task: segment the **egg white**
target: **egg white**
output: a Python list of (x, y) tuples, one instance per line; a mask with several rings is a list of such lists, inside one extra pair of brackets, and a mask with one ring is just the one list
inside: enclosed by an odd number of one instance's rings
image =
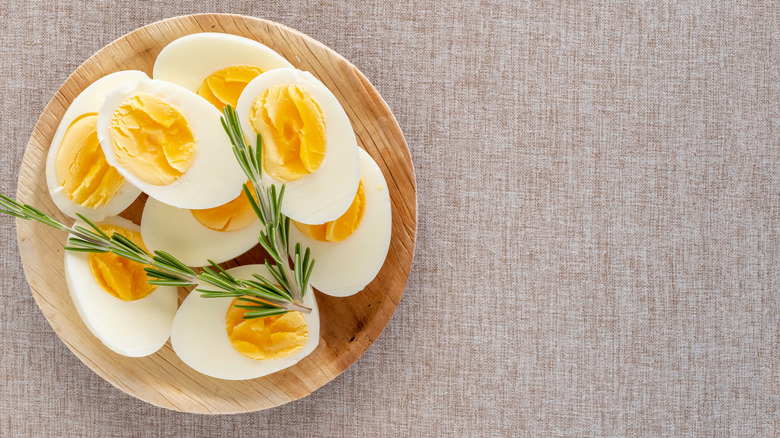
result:
[(258, 243), (257, 239), (262, 228), (259, 219), (255, 219), (251, 224), (239, 230), (226, 232), (215, 231), (204, 226), (196, 220), (189, 209), (180, 209), (149, 198), (145, 205), (141, 221), (141, 232), (145, 243), (151, 251), (162, 250), (171, 254), (188, 266), (197, 267), (208, 265), (210, 259), (218, 263), (232, 259), (246, 252)]
[[(163, 81), (146, 79), (125, 84), (113, 90), (106, 98), (98, 114), (98, 137), (107, 159), (126, 179), (152, 197), (164, 203), (181, 208), (202, 209), (215, 207), (226, 203), (237, 197), (246, 178), (232, 152), (232, 146), (220, 122), (221, 113), (206, 100), (194, 93), (180, 86)], [(160, 186), (149, 184), (141, 180), (119, 163), (114, 153), (109, 130), (112, 117), (116, 109), (125, 99), (138, 94), (149, 94), (163, 99), (180, 110), (188, 121), (197, 145), (195, 157), (189, 169), (171, 184)]]
[[(317, 170), (294, 181), (282, 183), (263, 172), (263, 185), (269, 187), (272, 183), (280, 190), (283, 183), (286, 187), (281, 209), (283, 214), (299, 222), (310, 224), (319, 224), (336, 219), (349, 208), (358, 188), (360, 172), (357, 142), (348, 117), (338, 100), (327, 87), (310, 73), (294, 69), (280, 68), (263, 73), (248, 84), (239, 98), (236, 109), (242, 128), (252, 147), (256, 145), (256, 134), (249, 120), (250, 110), (257, 97), (269, 88), (276, 85), (292, 83), (307, 90), (320, 107), (324, 120), (326, 135), (326, 151), (324, 160)], [(275, 140), (268, 135), (261, 140), (267, 145)]]
[[(126, 301), (115, 297), (103, 289), (95, 279), (89, 266), (88, 253), (65, 251), (64, 262), (67, 285), (74, 304), (82, 320), (90, 331), (107, 347), (120, 355), (132, 357), (140, 357), (152, 354), (164, 345), (168, 338), (177, 308), (178, 300), (177, 287), (160, 286), (146, 297), (132, 301)], [(141, 229), (131, 222), (119, 217), (105, 219), (101, 224), (109, 224), (137, 232)], [(75, 225), (91, 229), (87, 224), (77, 220)]]
[[(198, 372), (216, 378), (228, 380), (243, 380), (261, 377), (294, 365), (314, 350), (319, 342), (320, 322), (316, 300), (310, 287), (303, 300), (306, 306), (312, 308), (312, 313), (303, 315), (308, 328), (309, 339), (303, 348), (291, 356), (272, 360), (254, 360), (243, 355), (233, 348), (226, 330), (226, 315), (233, 298), (204, 298), (196, 291), (191, 292), (182, 304), (175, 317), (171, 331), (171, 343), (174, 350), (182, 361)], [(232, 275), (238, 278), (249, 278), (255, 273), (268, 278), (272, 278), (265, 265), (246, 265), (226, 270)], [(215, 290), (213, 285), (201, 285), (204, 289)]]
[(168, 44), (160, 53), (156, 59), (153, 71), (153, 78), (173, 83), (196, 92), (206, 78), (214, 72), (227, 67), (238, 65), (248, 65), (258, 67), (264, 71), (292, 66), (286, 59), (268, 47), (253, 40), (235, 35), (205, 32), (184, 36)]
[(361, 176), (365, 192), (365, 207), (364, 214), (356, 230), (341, 242), (329, 242), (317, 241), (302, 233), (294, 226), (290, 226), (290, 249), (294, 248), (296, 243), (300, 243), (302, 247), (309, 247), (315, 263), (310, 279), (311, 286), (328, 295), (340, 297), (352, 295), (364, 289), (377, 275), (384, 263), (390, 244), (392, 227), (391, 206), (388, 188), (382, 173), (373, 159), (363, 149), (359, 149), (361, 162)]
[(97, 113), (105, 98), (113, 89), (120, 85), (148, 77), (142, 71), (120, 71), (108, 75), (99, 79), (90, 85), (75, 98), (68, 108), (63, 116), (52, 140), (47, 157), (45, 170), (47, 186), (55, 204), (65, 215), (75, 219), (80, 214), (94, 221), (99, 221), (107, 217), (116, 215), (125, 209), (137, 198), (141, 191), (126, 180), (112, 200), (105, 204), (95, 208), (85, 207), (67, 198), (56, 176), (56, 158), (66, 131), (74, 120), (84, 114), (91, 113)]

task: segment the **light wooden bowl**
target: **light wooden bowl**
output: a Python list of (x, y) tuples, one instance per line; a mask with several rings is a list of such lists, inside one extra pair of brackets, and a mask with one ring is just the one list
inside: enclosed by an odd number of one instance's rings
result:
[[(233, 15), (210, 14), (178, 17), (151, 24), (127, 34), (100, 50), (76, 70), (59, 89), (44, 110), (31, 136), (20, 170), (17, 196), (20, 201), (34, 205), (65, 223), (73, 222), (58, 211), (48, 193), (44, 176), (45, 158), (54, 133), (70, 102), (89, 84), (108, 73), (129, 69), (143, 70), (150, 75), (156, 56), (166, 44), (184, 35), (206, 31), (236, 34), (256, 40), (279, 52), (298, 68), (312, 72), (335, 94), (349, 115), (359, 143), (377, 162), (388, 182), (393, 209), (392, 240), (388, 256), (378, 277), (362, 293), (346, 298), (335, 298), (316, 293), (321, 316), (321, 340), (316, 350), (295, 366), (266, 377), (245, 381), (225, 381), (204, 376), (186, 366), (167, 344), (158, 352), (146, 358), (127, 358), (113, 353), (90, 333), (79, 317), (67, 291), (63, 269), (63, 245), (67, 235), (40, 224), (17, 220), (17, 233), (22, 263), (34, 298), (55, 331), (72, 352), (96, 373), (124, 392), (157, 406), (194, 413), (235, 413), (262, 410), (304, 397), (334, 378), (356, 361), (374, 341), (389, 321), (401, 298), (409, 275), (415, 246), (416, 222), (416, 190), (414, 173), (408, 149), (401, 131), (385, 102), (360, 71), (338, 54), (309, 37), (279, 24), (255, 18)], [(226, 265), (245, 264), (264, 259), (262, 251), (257, 248)], [(122, 215), (138, 223), (144, 200), (140, 198)], [(182, 290), (180, 299), (188, 292)]]

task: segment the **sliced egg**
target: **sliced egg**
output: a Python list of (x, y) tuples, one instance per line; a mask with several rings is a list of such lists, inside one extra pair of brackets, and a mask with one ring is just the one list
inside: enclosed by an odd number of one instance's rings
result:
[[(67, 284), (76, 309), (87, 327), (102, 343), (115, 352), (125, 356), (140, 357), (152, 354), (164, 345), (168, 338), (177, 308), (178, 299), (176, 287), (150, 286), (142, 265), (109, 253), (102, 254), (66, 251), (64, 261)], [(120, 217), (112, 217), (96, 225), (109, 235), (118, 232), (141, 246), (140, 227)], [(89, 225), (77, 220), (76, 225), (89, 229)]]
[(116, 215), (129, 206), (142, 191), (129, 183), (107, 162), (97, 138), (97, 113), (105, 98), (113, 89), (120, 85), (146, 78), (146, 74), (140, 71), (120, 71), (106, 76), (93, 83), (75, 98), (63, 116), (53, 138), (47, 157), (45, 174), (49, 191), (56, 206), (66, 215), (75, 218), (77, 213), (95, 221), (99, 221), (107, 217)]
[(206, 210), (192, 210), (173, 207), (150, 198), (145, 205), (141, 222), (141, 231), (145, 242), (151, 250), (162, 250), (171, 254), (188, 266), (198, 267), (207, 265), (209, 259), (219, 263), (235, 258), (255, 246), (262, 227), (259, 220), (242, 191), (236, 199), (225, 205)]
[(251, 145), (255, 145), (257, 133), (261, 134), (263, 142), (264, 185), (286, 186), (281, 212), (295, 221), (310, 224), (320, 224), (337, 218), (346, 211), (355, 196), (359, 183), (360, 169), (357, 144), (353, 130), (347, 115), (334, 95), (310, 73), (288, 68), (280, 68), (263, 73), (247, 85), (238, 101), (237, 111), (242, 127)]
[(162, 80), (176, 84), (195, 92), (213, 104), (220, 110), (228, 103), (235, 108), (239, 96), (244, 88), (250, 81), (263, 72), (278, 68), (293, 67), (286, 59), (268, 47), (253, 40), (234, 35), (207, 32), (184, 36), (168, 44), (160, 53), (156, 59), (153, 71), (154, 79)]
[(98, 114), (97, 123), (98, 138), (108, 161), (129, 181), (157, 200), (176, 207), (202, 209), (216, 207), (226, 203), (237, 197), (246, 178), (234, 156), (230, 142), (220, 122), (220, 113), (208, 102), (187, 89), (162, 81), (145, 79), (120, 86), (108, 95)]
[[(183, 362), (200, 373), (217, 378), (229, 380), (242, 380), (260, 377), (294, 365), (314, 350), (319, 342), (319, 317), (316, 300), (310, 287), (304, 298), (304, 305), (312, 309), (310, 315), (292, 311), (280, 317), (260, 318), (246, 321), (244, 325), (234, 325), (242, 322), (241, 315), (232, 308), (233, 298), (204, 298), (196, 291), (191, 292), (182, 304), (176, 315), (171, 332), (171, 341), (173, 349)], [(270, 272), (262, 265), (247, 265), (227, 270), (230, 274), (238, 278), (251, 278), (252, 274), (258, 274), (271, 280)], [(204, 284), (203, 288), (213, 290), (213, 286)], [(249, 357), (267, 357), (263, 360)]]
[(384, 263), (390, 244), (392, 223), (390, 198), (387, 185), (380, 169), (368, 153), (360, 149), (361, 170), (359, 190), (348, 210), (335, 221), (320, 225), (309, 225), (296, 223), (290, 229), (291, 249), (299, 242), (303, 248), (309, 247), (315, 263), (310, 279), (311, 285), (321, 292), (334, 296), (348, 296), (359, 292), (375, 278)]

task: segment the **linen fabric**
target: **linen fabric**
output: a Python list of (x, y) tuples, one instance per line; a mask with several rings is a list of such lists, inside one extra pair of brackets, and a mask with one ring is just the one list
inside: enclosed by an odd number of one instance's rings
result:
[(14, 195), (24, 147), (39, 115), (57, 88), (79, 64), (107, 43), (136, 28), (163, 18), (198, 12), (232, 12), (277, 21), (304, 32), (345, 56), (371, 80), (393, 111), (405, 135), (416, 170), (419, 216), (415, 261), (404, 298), (384, 332), (360, 360), (338, 378), (306, 398), (268, 411), (232, 416), (204, 416), (178, 413), (150, 406), (115, 389), (80, 362), (57, 337), (32, 300), (19, 260), (13, 220), (0, 217), (0, 277), (0, 436), (12, 436), (777, 436), (780, 432), (779, 258), (780, 190), (780, 5), (770, 1), (679, 1), (637, 2), (553, 1), (269, 1), (56, 1), (32, 0), (0, 4), (1, 192)]

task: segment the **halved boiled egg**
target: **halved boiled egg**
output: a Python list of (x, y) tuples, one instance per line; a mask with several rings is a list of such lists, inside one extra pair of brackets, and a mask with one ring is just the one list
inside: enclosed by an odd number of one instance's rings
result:
[(47, 156), (46, 167), (46, 178), (49, 191), (56, 206), (66, 215), (75, 218), (77, 213), (96, 221), (118, 214), (130, 205), (142, 191), (125, 180), (116, 169), (109, 165), (100, 146), (96, 132), (97, 128), (97, 113), (105, 98), (113, 89), (120, 85), (146, 78), (146, 74), (140, 71), (120, 71), (106, 76), (94, 82), (75, 98), (65, 113), (54, 136)]
[(184, 36), (168, 44), (157, 57), (154, 65), (153, 78), (173, 83), (195, 92), (210, 102), (221, 111), (228, 104), (235, 108), (239, 96), (247, 84), (261, 73), (277, 68), (293, 67), (286, 59), (268, 47), (253, 40), (234, 35), (207, 32)]
[(359, 292), (375, 278), (384, 263), (390, 244), (392, 223), (390, 198), (387, 185), (380, 169), (368, 153), (360, 148), (361, 169), (360, 186), (348, 210), (336, 220), (320, 225), (310, 225), (293, 222), (294, 226), (290, 230), (291, 249), (297, 243), (310, 248), (315, 263), (310, 280), (311, 285), (321, 292), (334, 296), (348, 296)]
[(145, 79), (122, 85), (108, 95), (97, 116), (97, 134), (108, 163), (117, 168), (120, 174), (151, 197), (167, 204), (181, 208), (212, 208), (226, 203), (237, 197), (246, 178), (233, 154), (231, 144), (220, 122), (220, 113), (209, 102), (187, 89), (162, 81)]
[[(122, 258), (112, 253), (90, 253), (66, 251), (64, 261), (66, 280), (75, 307), (87, 327), (102, 343), (115, 352), (124, 356), (137, 357), (146, 356), (153, 353), (163, 346), (168, 339), (178, 304), (177, 288), (173, 287), (154, 286), (147, 283), (147, 277), (142, 264)], [(96, 225), (109, 236), (116, 232), (128, 238), (138, 245), (144, 247), (138, 226), (120, 217), (112, 217)], [(75, 225), (90, 228), (87, 224), (77, 220)]]
[(236, 110), (243, 129), (252, 146), (256, 143), (257, 134), (261, 133), (263, 144), (264, 185), (286, 186), (281, 212), (295, 221), (310, 224), (320, 224), (337, 218), (348, 209), (357, 191), (360, 174), (358, 151), (355, 135), (347, 115), (334, 95), (310, 73), (288, 68), (279, 68), (261, 74), (246, 86), (239, 99)]
[(219, 263), (235, 258), (255, 246), (262, 227), (245, 194), (241, 192), (238, 197), (226, 204), (209, 209), (193, 210), (173, 207), (150, 198), (145, 205), (141, 222), (141, 231), (145, 242), (151, 250), (162, 250), (171, 254), (188, 266), (198, 267), (207, 265), (209, 260)]
[[(232, 307), (234, 298), (204, 298), (196, 291), (191, 292), (182, 304), (176, 315), (171, 331), (171, 341), (174, 351), (188, 366), (205, 375), (226, 380), (242, 380), (260, 377), (294, 365), (314, 350), (319, 342), (319, 316), (316, 300), (310, 287), (304, 297), (304, 305), (313, 309), (310, 315), (292, 311), (282, 315), (243, 320), (243, 310)], [(258, 274), (269, 279), (273, 278), (264, 265), (246, 265), (227, 270), (232, 275), (239, 278), (251, 278), (252, 274)], [(204, 285), (203, 289), (215, 289), (209, 285)]]

